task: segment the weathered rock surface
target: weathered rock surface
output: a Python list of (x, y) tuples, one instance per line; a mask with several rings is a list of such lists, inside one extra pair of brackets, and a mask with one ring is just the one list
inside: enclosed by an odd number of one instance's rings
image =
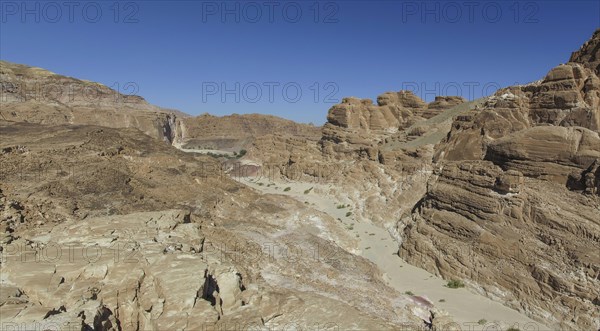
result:
[(572, 173), (569, 177), (568, 183), (568, 187), (573, 190), (581, 190), (588, 194), (592, 195), (596, 194), (600, 195), (600, 159), (596, 159), (590, 166), (589, 168), (581, 172), (576, 172)]
[(487, 149), (485, 159), (490, 160), (506, 169), (518, 170), (528, 177), (533, 177), (552, 180), (558, 183), (566, 184), (569, 174), (574, 171), (586, 169), (595, 160), (600, 157), (600, 138), (597, 132), (578, 127), (557, 127), (543, 126), (523, 130), (491, 142)]
[(171, 143), (174, 137), (176, 120), (182, 113), (163, 109), (149, 104), (143, 98), (136, 95), (137, 87), (133, 82), (118, 88), (131, 92), (130, 96), (101, 84), (59, 75), (43, 69), (16, 64), (0, 60), (0, 118), (7, 121), (37, 123), (53, 125), (68, 124), (76, 125), (81, 124), (96, 125), (117, 128), (136, 128), (153, 137)]
[(456, 119), (451, 132), (444, 145), (439, 148), (437, 154), (437, 159), (456, 160), (467, 159), (471, 160), (482, 159), (490, 142), (522, 130), (538, 126), (582, 127), (596, 132), (600, 131), (600, 80), (594, 72), (577, 63), (570, 63), (553, 68), (542, 81), (523, 86), (511, 87), (499, 90), (495, 95), (488, 99), (481, 110), (473, 111)]
[[(219, 117), (208, 115), (193, 117), (176, 110), (161, 108), (150, 104), (141, 97), (136, 95), (138, 87), (134, 82), (116, 86), (116, 90), (101, 84), (56, 74), (40, 68), (0, 61), (0, 118), (7, 121), (37, 123), (52, 125), (68, 124), (77, 125), (93, 125), (117, 128), (136, 128), (150, 136), (185, 149), (205, 149), (237, 151), (248, 147), (256, 136), (280, 133), (315, 140), (320, 139), (320, 127), (298, 123), (273, 116), (256, 114)], [(125, 95), (119, 91), (131, 92)]]
[[(600, 88), (597, 68), (599, 31), (573, 56), (570, 62), (552, 69), (543, 80), (529, 84), (502, 89), (482, 102), (463, 103), (443, 97), (428, 105), (407, 93), (387, 93), (378, 98), (377, 106), (365, 99), (348, 98), (330, 109), (321, 140), (316, 148), (310, 144), (273, 137), (255, 143), (252, 155), (256, 161), (267, 160), (278, 165), (279, 173), (285, 178), (287, 168), (307, 169), (317, 167), (325, 170), (321, 172), (331, 185), (331, 194), (358, 207), (358, 219), (388, 225), (395, 220), (396, 237), (401, 244), (398, 254), (409, 262), (449, 279), (461, 279), (472, 289), (504, 303), (553, 328), (581, 330), (599, 329), (600, 275), (600, 202), (598, 182), (600, 110)], [(432, 117), (426, 111), (447, 105), (451, 107)], [(310, 172), (299, 170), (298, 181), (311, 180)]]
[(327, 117), (328, 121), (324, 126), (320, 144), (325, 154), (338, 158), (354, 158), (359, 157), (374, 161), (378, 161), (381, 146), (394, 139), (403, 139), (396, 136), (410, 127), (409, 134), (413, 134), (418, 131), (417, 135), (424, 133), (426, 127), (416, 128), (414, 125), (442, 113), (447, 109), (453, 108), (465, 102), (462, 97), (438, 97), (432, 103), (428, 104), (409, 91), (386, 92), (377, 98), (377, 105), (374, 105), (370, 99), (344, 98), (341, 104), (333, 106), (329, 111)]
[[(112, 115), (118, 108), (102, 86), (99, 106), (77, 96), (72, 108), (62, 99), (41, 100), (18, 99), (21, 89), (13, 84), (21, 69), (26, 81), (62, 86), (71, 81), (39, 69), (2, 64), (3, 118), (10, 122), (0, 122), (0, 242), (2, 246), (0, 312), (15, 324), (54, 323), (97, 329), (192, 329), (236, 324), (274, 327), (295, 323), (303, 327), (320, 323), (319, 329), (397, 329), (400, 324), (414, 329), (427, 317), (434, 328), (444, 329), (452, 319), (428, 305), (423, 306), (389, 288), (371, 263), (351, 253), (355, 241), (331, 217), (296, 201), (278, 195), (260, 195), (226, 177), (235, 174), (236, 161), (221, 165), (213, 159), (185, 154), (146, 135), (194, 149), (231, 149), (250, 146), (241, 164), (267, 179), (324, 183), (322, 190), (349, 205), (357, 221), (369, 221), (386, 227), (399, 243), (398, 256), (447, 279), (461, 279), (470, 289), (500, 301), (553, 328), (580, 330), (600, 329), (600, 193), (600, 81), (598, 77), (599, 31), (567, 63), (552, 69), (543, 80), (522, 86), (509, 87), (482, 101), (467, 102), (459, 97), (439, 97), (429, 105), (408, 91), (390, 92), (378, 96), (376, 105), (369, 99), (348, 98), (331, 108), (319, 138), (318, 129), (256, 115), (183, 119), (133, 98), (129, 115), (119, 115), (119, 124), (102, 124), (106, 114), (92, 115), (91, 109), (105, 109)], [(87, 124), (119, 127), (114, 129)]]
[(600, 245), (600, 198), (578, 194), (551, 182), (528, 178), (515, 171), (505, 172), (490, 162), (473, 161), (469, 162), (448, 162), (430, 181), (426, 195), (405, 228), (400, 254), (404, 259), (449, 279), (462, 279), (478, 291), (543, 320), (550, 325), (559, 325), (563, 328), (594, 329), (600, 316), (597, 308), (600, 284), (599, 251), (591, 248)]
[(600, 35), (598, 30), (591, 40), (572, 56), (572, 62), (553, 68), (543, 80), (528, 85), (511, 87), (499, 91), (479, 108), (457, 117), (447, 138), (436, 147), (435, 172), (429, 181), (427, 192), (412, 214), (399, 222), (399, 228), (405, 225), (400, 255), (412, 263), (450, 279), (462, 279), (472, 288), (500, 300), (550, 325), (564, 329), (588, 330), (600, 328), (599, 294), (600, 282), (600, 199), (598, 195), (598, 174), (600, 111), (597, 66), (598, 39)]
[(600, 30), (596, 30), (593, 35), (591, 39), (587, 42), (577, 51), (573, 53), (569, 61), (569, 62), (573, 62), (580, 63), (590, 69), (595, 71), (597, 75), (600, 75)]
[[(443, 110), (451, 108), (467, 101), (461, 97), (437, 97), (432, 103), (428, 104), (409, 91), (400, 91), (398, 92), (388, 92), (381, 95), (377, 98), (377, 105), (374, 105), (371, 99), (344, 98), (341, 104), (335, 105), (329, 110), (327, 118), (330, 125), (350, 129), (357, 129), (367, 131), (390, 131), (395, 132), (405, 127), (410, 123), (414, 123), (416, 115), (428, 118), (432, 117)], [(423, 116), (426, 112), (428, 116)]]
[(0, 313), (4, 324), (28, 328), (79, 328), (99, 330), (147, 330), (258, 327), (282, 328), (296, 325), (301, 328), (338, 329), (396, 329), (400, 324), (414, 329), (424, 323), (412, 313), (410, 300), (387, 286), (371, 262), (349, 253), (355, 240), (329, 216), (285, 197), (260, 195), (228, 178), (213, 158), (183, 153), (169, 145), (160, 143), (136, 129), (116, 129), (92, 126), (50, 126), (28, 123), (3, 122), (0, 126), (0, 189), (2, 244)]
[(282, 134), (310, 140), (319, 140), (321, 128), (316, 126), (298, 123), (274, 116), (257, 114), (241, 115), (234, 115), (219, 117), (205, 114), (195, 117), (190, 117), (179, 120), (179, 126), (174, 141), (174, 145), (187, 149), (208, 149), (232, 151), (237, 151), (248, 148), (256, 138), (271, 134)]

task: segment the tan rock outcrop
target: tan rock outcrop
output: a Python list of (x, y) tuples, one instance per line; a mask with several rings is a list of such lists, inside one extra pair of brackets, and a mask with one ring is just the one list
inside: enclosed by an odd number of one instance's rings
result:
[(588, 248), (598, 246), (600, 242), (600, 220), (597, 216), (600, 199), (592, 197), (588, 198), (551, 182), (524, 178), (522, 174), (514, 171), (504, 172), (489, 162), (448, 162), (429, 183), (427, 193), (404, 232), (400, 254), (404, 259), (449, 279), (460, 279), (470, 283), (472, 288), (479, 292), (502, 301), (515, 308), (544, 320), (546, 324), (576, 329), (595, 329), (600, 316), (596, 308), (600, 285), (599, 252)]
[(573, 53), (569, 61), (584, 64), (588, 68), (596, 71), (596, 75), (600, 75), (600, 29), (595, 31), (595, 32), (592, 38), (588, 41), (577, 51)]
[[(409, 91), (386, 92), (377, 98), (377, 105), (374, 105), (370, 99), (344, 98), (341, 104), (333, 106), (329, 111), (327, 117), (328, 121), (323, 127), (322, 136), (320, 144), (324, 153), (335, 158), (350, 158), (359, 157), (374, 161), (379, 159), (381, 145), (393, 139), (395, 134), (414, 125), (443, 112), (443, 110), (455, 107), (467, 101), (460, 97), (436, 97), (436, 100), (429, 105)], [(412, 132), (416, 132), (417, 128), (412, 128)]]
[(315, 141), (319, 139), (321, 134), (321, 127), (298, 123), (274, 116), (258, 114), (252, 114), (240, 115), (236, 114), (220, 117), (204, 114), (199, 116), (183, 118), (179, 122), (179, 129), (174, 139), (174, 145), (187, 149), (209, 149), (231, 151), (247, 150), (257, 138), (272, 134), (283, 134)]
[(152, 330), (241, 328), (256, 327), (281, 329), (295, 324), (297, 328), (394, 330), (401, 324), (413, 329), (424, 323), (412, 313), (410, 300), (386, 285), (381, 275), (368, 260), (348, 252), (356, 241), (331, 217), (289, 198), (273, 195), (263, 196), (228, 178), (214, 158), (187, 154), (155, 140), (136, 129), (124, 129), (79, 125), (50, 126), (28, 123), (2, 122), (0, 126), (0, 228), (3, 234), (0, 267), (0, 313), (4, 324), (33, 329), (79, 328), (103, 330)]
[(118, 87), (122, 90), (132, 91), (131, 95), (125, 94), (101, 84), (59, 75), (43, 69), (16, 64), (0, 60), (0, 119), (15, 122), (24, 122), (54, 125), (66, 124), (77, 125), (85, 124), (119, 128), (136, 128), (153, 137), (171, 143), (175, 134), (178, 117), (184, 117), (180, 112), (162, 109), (146, 102), (142, 97), (135, 95), (138, 85), (131, 83)]
[(402, 219), (398, 227), (405, 226), (400, 255), (410, 262), (450, 279), (462, 279), (473, 289), (504, 302), (539, 320), (562, 329), (584, 330), (600, 328), (600, 316), (597, 308), (600, 296), (600, 251), (589, 247), (600, 247), (600, 228), (598, 186), (598, 159), (600, 155), (600, 93), (597, 71), (597, 47), (600, 35), (598, 30), (589, 42), (573, 55), (570, 62), (552, 69), (543, 80), (527, 85), (504, 88), (486, 100), (482, 107), (456, 117), (448, 137), (437, 146), (434, 161), (435, 172), (429, 181), (426, 195), (413, 212), (410, 220)]
[(590, 164), (600, 156), (600, 137), (597, 132), (579, 127), (560, 127), (542, 126), (523, 130), (508, 136), (495, 140), (488, 145), (485, 159), (490, 160), (506, 169), (517, 170), (530, 177), (552, 180), (559, 183), (565, 184), (570, 173), (578, 169), (582, 170), (588, 168)]
[(581, 127), (598, 132), (600, 128), (600, 80), (596, 74), (579, 63), (569, 63), (552, 69), (542, 81), (523, 86), (511, 87), (499, 90), (496, 94), (488, 99), (481, 109), (473, 111), (465, 116), (458, 117), (455, 121), (449, 136), (437, 152), (436, 159), (458, 160), (463, 159), (477, 160), (482, 159), (486, 152), (487, 146), (494, 140), (528, 128), (543, 126)]

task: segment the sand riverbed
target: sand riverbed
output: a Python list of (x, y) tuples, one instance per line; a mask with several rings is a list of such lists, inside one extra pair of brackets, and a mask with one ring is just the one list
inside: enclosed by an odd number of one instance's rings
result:
[[(288, 196), (306, 204), (311, 207), (326, 213), (335, 218), (341, 220), (340, 225), (344, 227), (359, 239), (355, 252), (373, 262), (381, 271), (387, 284), (400, 292), (426, 297), (437, 307), (449, 312), (460, 326), (462, 330), (505, 330), (512, 327), (522, 330), (550, 330), (546, 326), (534, 321), (523, 314), (466, 288), (451, 289), (444, 285), (448, 282), (424, 270), (407, 263), (396, 254), (398, 250), (398, 244), (386, 229), (365, 221), (359, 222), (352, 215), (346, 216), (353, 206), (338, 208), (342, 203), (327, 193), (329, 189), (327, 185), (297, 182), (278, 182), (241, 178), (237, 178), (238, 181), (265, 194), (280, 194)], [(303, 193), (311, 188), (310, 193)]]

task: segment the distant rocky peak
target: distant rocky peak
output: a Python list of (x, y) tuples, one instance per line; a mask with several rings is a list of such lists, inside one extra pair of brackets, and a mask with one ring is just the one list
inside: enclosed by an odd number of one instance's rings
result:
[(420, 109), (426, 107), (426, 102), (416, 95), (411, 91), (406, 90), (402, 90), (397, 92), (387, 92), (377, 97), (377, 103), (379, 106), (394, 105), (400, 106), (404, 108), (415, 109)]
[(582, 64), (586, 67), (596, 72), (597, 75), (600, 75), (600, 29), (597, 29), (594, 33), (591, 39), (586, 42), (578, 51), (572, 53), (570, 60), (570, 62), (574, 62)]

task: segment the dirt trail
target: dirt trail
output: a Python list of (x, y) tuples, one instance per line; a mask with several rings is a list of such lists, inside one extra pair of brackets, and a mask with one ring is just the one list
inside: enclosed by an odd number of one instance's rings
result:
[[(352, 215), (346, 216), (352, 207), (337, 208), (342, 205), (332, 197), (321, 192), (329, 192), (329, 186), (309, 183), (286, 183), (278, 182), (268, 187), (269, 182), (263, 180), (261, 185), (254, 181), (242, 179), (237, 180), (265, 194), (282, 194), (293, 198), (311, 207), (326, 213), (335, 218), (341, 220), (340, 224), (357, 236), (360, 240), (355, 252), (370, 260), (381, 270), (388, 285), (403, 293), (410, 293), (428, 298), (435, 306), (448, 311), (461, 326), (461, 330), (505, 330), (512, 327), (522, 330), (549, 330), (549, 328), (502, 304), (464, 288), (452, 289), (445, 286), (446, 281), (424, 270), (408, 264), (397, 255), (398, 245), (386, 229), (367, 222), (357, 222)], [(312, 187), (309, 193), (303, 193)], [(283, 191), (289, 187), (289, 191)]]
[(443, 140), (447, 135), (451, 128), (452, 118), (456, 116), (467, 112), (483, 104), (486, 98), (482, 98), (476, 100), (464, 103), (447, 110), (433, 117), (423, 121), (418, 122), (403, 131), (406, 132), (411, 132), (414, 128), (419, 127), (427, 128), (427, 132), (421, 136), (417, 137), (413, 140), (409, 140), (404, 142), (393, 142), (383, 145), (381, 149), (388, 150), (395, 150), (403, 148), (414, 148), (429, 144), (436, 144)]

